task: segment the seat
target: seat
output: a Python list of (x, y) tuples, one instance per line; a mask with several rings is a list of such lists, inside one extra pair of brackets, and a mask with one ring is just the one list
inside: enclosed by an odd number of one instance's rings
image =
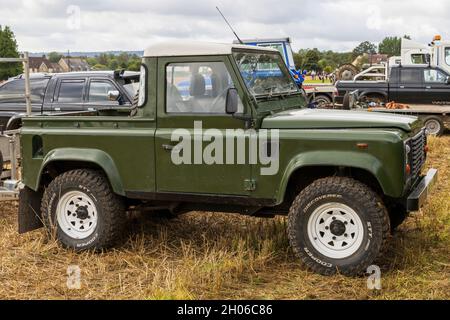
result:
[(190, 92), (191, 100), (193, 108), (193, 112), (198, 113), (208, 113), (208, 107), (211, 102), (211, 97), (206, 96), (206, 82), (204, 77), (201, 74), (197, 73), (191, 76), (190, 83)]

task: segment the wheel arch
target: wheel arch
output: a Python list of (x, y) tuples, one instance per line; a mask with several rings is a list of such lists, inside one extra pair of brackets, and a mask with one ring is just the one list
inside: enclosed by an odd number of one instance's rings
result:
[(383, 97), (387, 102), (388, 96), (388, 94), (382, 90), (364, 90), (360, 95), (360, 97), (367, 96), (365, 97), (375, 96), (379, 96)]
[(328, 98), (332, 103), (333, 99), (332, 93), (320, 92), (319, 93), (315, 93), (315, 95), (311, 95), (310, 100), (310, 102), (312, 102), (318, 98), (316, 97), (320, 97), (322, 96)]
[(382, 165), (381, 161), (369, 154), (357, 154), (353, 152), (336, 152), (332, 155), (316, 154), (302, 155), (292, 160), (286, 169), (282, 178), (277, 199), (278, 204), (289, 201), (290, 193), (297, 193), (317, 179), (335, 175), (346, 176), (353, 178), (370, 186), (376, 192), (381, 195), (396, 197), (401, 195), (403, 186), (397, 185), (389, 180), (389, 174)]
[(87, 168), (101, 170), (105, 175), (110, 183), (113, 190), (117, 195), (125, 196), (125, 192), (123, 186), (120, 174), (112, 158), (105, 152), (100, 150), (92, 149), (66, 148), (51, 150), (43, 160), (36, 184), (34, 190), (37, 190), (58, 175), (71, 170)]

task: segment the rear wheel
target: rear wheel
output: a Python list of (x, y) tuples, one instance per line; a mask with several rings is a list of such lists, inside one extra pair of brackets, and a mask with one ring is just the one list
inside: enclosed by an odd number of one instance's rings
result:
[(318, 180), (302, 191), (293, 203), (289, 213), (288, 224), (289, 239), (294, 250), (308, 267), (315, 272), (325, 275), (332, 275), (338, 272), (351, 276), (362, 274), (375, 260), (384, 249), (390, 233), (390, 224), (387, 211), (378, 195), (365, 185), (350, 178), (335, 177)]
[(99, 250), (113, 246), (123, 235), (126, 219), (124, 204), (120, 197), (114, 194), (106, 178), (101, 173), (91, 170), (75, 170), (63, 174), (54, 179), (46, 189), (43, 198), (41, 208), (43, 220), (49, 234), (55, 237), (66, 247), (78, 250), (86, 250), (90, 249)]
[(430, 135), (440, 136), (443, 135), (445, 127), (443, 122), (442, 119), (436, 116), (428, 116), (430, 117), (426, 117), (423, 121), (425, 125), (427, 134)]

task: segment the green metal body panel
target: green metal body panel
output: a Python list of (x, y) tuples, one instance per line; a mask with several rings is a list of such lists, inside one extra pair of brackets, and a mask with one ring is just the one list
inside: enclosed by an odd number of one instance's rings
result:
[[(191, 194), (244, 196), (259, 199), (272, 199), (277, 205), (282, 202), (291, 175), (300, 168), (314, 166), (339, 166), (363, 169), (375, 177), (386, 195), (395, 198), (404, 196), (406, 189), (406, 178), (404, 174), (405, 158), (403, 141), (421, 126), (415, 117), (397, 117), (340, 111), (330, 111), (298, 109), (305, 102), (301, 96), (258, 103), (250, 97), (233, 57), (226, 56), (145, 58), (143, 62), (147, 68), (147, 105), (137, 110), (137, 115), (132, 117), (112, 115), (60, 116), (31, 117), (24, 119), (22, 133), (23, 183), (35, 191), (40, 187), (41, 176), (47, 166), (59, 162), (83, 162), (95, 164), (104, 170), (115, 192), (120, 195), (125, 195), (129, 192), (154, 193), (187, 193)], [(269, 176), (260, 175), (261, 165), (257, 164), (208, 165), (204, 164), (183, 165), (177, 166), (173, 164), (165, 146), (171, 144), (170, 135), (174, 129), (184, 128), (193, 134), (194, 121), (202, 120), (203, 130), (214, 129), (224, 133), (226, 129), (245, 129), (245, 122), (230, 115), (193, 115), (167, 114), (165, 110), (166, 101), (166, 76), (165, 71), (167, 64), (179, 62), (222, 62), (226, 65), (244, 106), (244, 116), (253, 118), (253, 129), (280, 129), (279, 170), (277, 174)], [(40, 137), (43, 146), (42, 152), (35, 154), (36, 137)], [(367, 149), (358, 149), (359, 142), (369, 144)], [(272, 109), (278, 111), (273, 114), (267, 112)]]
[[(38, 189), (42, 172), (47, 165), (59, 161), (72, 161), (92, 163), (104, 169), (116, 193), (124, 196), (124, 190), (137, 191), (144, 190), (155, 191), (155, 170), (154, 143), (155, 123), (151, 121), (145, 121), (127, 118), (103, 119), (96, 117), (73, 118), (67, 117), (56, 117), (51, 119), (34, 117), (25, 119), (21, 137), (23, 165), (23, 182), (34, 190)], [(36, 135), (41, 137), (43, 141), (43, 156), (33, 155), (32, 150), (33, 139)]]

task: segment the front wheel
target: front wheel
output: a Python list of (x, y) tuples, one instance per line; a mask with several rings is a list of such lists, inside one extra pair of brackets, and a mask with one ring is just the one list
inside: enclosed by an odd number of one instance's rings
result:
[(325, 275), (332, 275), (338, 272), (350, 276), (362, 274), (375, 260), (386, 246), (387, 240), (390, 234), (390, 223), (387, 211), (378, 195), (365, 185), (353, 179), (341, 177), (332, 177), (318, 180), (303, 190), (293, 203), (289, 213), (288, 224), (288, 233), (291, 245), (296, 253), (312, 271)]
[(64, 173), (51, 182), (44, 192), (41, 208), (43, 221), (49, 234), (57, 238), (64, 247), (80, 250), (101, 250), (112, 246), (122, 237), (126, 219), (124, 204), (120, 197), (114, 194), (108, 181), (101, 173), (91, 170), (75, 170)]

